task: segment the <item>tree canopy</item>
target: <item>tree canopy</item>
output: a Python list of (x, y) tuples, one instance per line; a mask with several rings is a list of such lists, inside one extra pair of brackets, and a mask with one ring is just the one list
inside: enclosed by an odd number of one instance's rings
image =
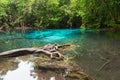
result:
[(24, 26), (30, 27), (45, 28), (72, 28), (81, 27), (81, 24), (83, 27), (98, 28), (102, 28), (106, 27), (119, 28), (120, 26), (120, 10), (119, 12), (120, 6), (120, 1), (118, 0), (0, 0), (0, 27), (9, 28), (14, 28), (19, 26), (23, 27)]

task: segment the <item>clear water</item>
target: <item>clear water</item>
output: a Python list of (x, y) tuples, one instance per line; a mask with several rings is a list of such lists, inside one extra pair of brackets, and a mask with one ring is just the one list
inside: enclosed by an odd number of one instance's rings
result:
[(1, 52), (12, 49), (26, 47), (31, 47), (42, 46), (49, 43), (68, 44), (73, 44), (77, 46), (77, 47), (74, 51), (70, 51), (71, 54), (77, 54), (77, 55), (74, 60), (76, 61), (76, 63), (80, 65), (84, 70), (84, 71), (98, 80), (119, 80), (120, 72), (120, 32), (113, 32), (98, 30), (94, 30), (76, 29), (48, 29), (46, 30), (41, 31), (39, 30), (29, 30), (25, 32), (17, 31), (12, 31), (6, 34), (0, 33), (0, 52)]
[(19, 62), (18, 67), (17, 69), (13, 70), (6, 71), (8, 72), (4, 75), (0, 75), (1, 80), (38, 80), (38, 78), (30, 75), (35, 74), (37, 74), (31, 71), (34, 71), (34, 64), (32, 62), (26, 61), (25, 61), (18, 59), (17, 61)]

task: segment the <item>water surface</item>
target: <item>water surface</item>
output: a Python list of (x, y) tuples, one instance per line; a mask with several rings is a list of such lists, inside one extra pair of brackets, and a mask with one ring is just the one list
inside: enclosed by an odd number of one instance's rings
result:
[(15, 60), (18, 62), (18, 66), (17, 69), (13, 70), (8, 70), (6, 74), (4, 75), (0, 75), (0, 79), (5, 80), (38, 80), (38, 78), (30, 75), (35, 74), (33, 71), (34, 71), (34, 66), (32, 62), (20, 60), (20, 59)]
[(68, 44), (73, 44), (77, 46), (77, 48), (73, 51), (68, 52), (72, 55), (73, 54), (77, 54), (77, 55), (74, 60), (76, 61), (76, 63), (80, 65), (84, 70), (84, 71), (98, 80), (119, 80), (120, 70), (120, 32), (112, 32), (100, 30), (93, 30), (87, 29), (89, 30), (81, 29), (49, 29), (41, 31), (39, 30), (29, 30), (23, 33), (24, 32), (18, 31), (12, 31), (6, 34), (0, 33), (0, 52), (1, 52), (12, 49), (26, 47), (33, 47), (42, 46), (49, 43)]

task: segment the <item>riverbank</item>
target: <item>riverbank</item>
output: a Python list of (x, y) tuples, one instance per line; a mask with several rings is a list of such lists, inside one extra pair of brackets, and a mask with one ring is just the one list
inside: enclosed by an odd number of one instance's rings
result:
[(1, 26), (0, 31), (1, 33), (5, 33), (11, 31), (23, 31), (23, 32), (31, 30), (40, 30), (51, 29), (55, 30), (53, 29), (79, 29), (79, 28), (84, 30), (95, 30), (102, 31), (115, 32), (119, 32), (120, 30), (120, 28), (94, 28), (96, 29), (92, 28), (86, 28), (82, 27), (82, 28), (81, 27), (75, 28), (43, 28), (31, 27), (27, 27), (23, 26), (25, 27), (21, 27), (7, 28), (2, 28)]

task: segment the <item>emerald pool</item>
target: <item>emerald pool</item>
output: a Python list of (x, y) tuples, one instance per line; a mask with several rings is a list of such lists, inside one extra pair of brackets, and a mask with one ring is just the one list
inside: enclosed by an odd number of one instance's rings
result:
[(2, 52), (8, 50), (19, 48), (32, 47), (42, 46), (50, 43), (65, 44), (72, 44), (77, 46), (77, 48), (73, 51), (70, 52), (71, 55), (74, 54), (78, 55), (74, 58), (74, 61), (81, 66), (84, 71), (97, 80), (119, 80), (120, 70), (120, 32), (114, 32), (102, 30), (83, 29), (47, 29), (45, 30), (27, 30), (23, 32), (24, 31), (11, 31), (7, 33), (0, 33), (0, 52)]

